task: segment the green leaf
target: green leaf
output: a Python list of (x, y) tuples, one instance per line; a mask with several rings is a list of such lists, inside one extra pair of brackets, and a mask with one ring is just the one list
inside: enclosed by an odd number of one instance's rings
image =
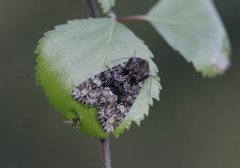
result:
[(115, 0), (98, 0), (99, 4), (100, 3), (104, 13), (107, 13), (115, 4)]
[(229, 57), (231, 50), (230, 45), (225, 29), (211, 0), (161, 0), (152, 8), (145, 18), (147, 20), (153, 25), (156, 29), (175, 50), (179, 51), (188, 62), (192, 62), (197, 71), (201, 71), (204, 76), (214, 76), (222, 73), (228, 68), (230, 64)]
[[(63, 115), (66, 120), (71, 120), (79, 116), (80, 120), (78, 124), (78, 128), (91, 136), (104, 138), (108, 135), (101, 128), (96, 116), (97, 111), (96, 108), (86, 106), (75, 101), (71, 96), (73, 88), (94, 75), (106, 70), (107, 66), (112, 67), (126, 60), (124, 58), (133, 56), (135, 50), (137, 53), (137, 57), (141, 57), (148, 60), (149, 62), (152, 75), (156, 76), (158, 71), (157, 67), (151, 59), (153, 55), (142, 41), (135, 36), (131, 31), (121, 24), (112, 19), (96, 19), (76, 20), (70, 21), (66, 24), (58, 26), (52, 31), (47, 32), (44, 38), (41, 39), (36, 51), (38, 55), (37, 60), (37, 74), (36, 72), (37, 83), (42, 86), (51, 104)], [(120, 125), (113, 133), (115, 136), (119, 136), (125, 129), (130, 127), (132, 121), (138, 124), (148, 113), (149, 108), (149, 104), (152, 105), (152, 98), (159, 99), (159, 92), (161, 87), (159, 82), (159, 78), (151, 78), (145, 82), (130, 111), (123, 122)], [(119, 61), (114, 61), (114, 60), (122, 59)]]

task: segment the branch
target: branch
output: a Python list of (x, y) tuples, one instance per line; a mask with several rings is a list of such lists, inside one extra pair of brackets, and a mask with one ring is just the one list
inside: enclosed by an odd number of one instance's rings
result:
[[(101, 142), (102, 153), (103, 161), (103, 167), (106, 168), (111, 168), (111, 160), (110, 153), (109, 138), (105, 138), (107, 139), (102, 139)], [(96, 18), (99, 17), (100, 17), (100, 15), (97, 7), (96, 2), (95, 0), (86, 0), (89, 8), (91, 12), (92, 17)]]
[(100, 15), (97, 7), (96, 2), (95, 0), (86, 0), (92, 16), (92, 17), (96, 18), (101, 16)]
[(107, 139), (101, 140), (102, 151), (103, 161), (103, 167), (106, 168), (111, 168), (111, 162), (110, 151), (109, 142), (109, 138), (105, 138)]

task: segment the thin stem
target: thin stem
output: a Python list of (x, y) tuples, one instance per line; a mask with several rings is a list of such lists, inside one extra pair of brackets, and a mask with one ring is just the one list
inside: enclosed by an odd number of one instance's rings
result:
[(92, 17), (96, 18), (99, 17), (100, 17), (100, 15), (97, 7), (96, 2), (95, 0), (86, 0), (90, 10)]
[(103, 140), (102, 138), (101, 142), (102, 150), (103, 164), (103, 168), (111, 168), (111, 164), (110, 149), (109, 142), (109, 138), (107, 138)]
[[(105, 139), (101, 139), (102, 156), (103, 158), (103, 168), (111, 168), (111, 161), (110, 152), (109, 139), (108, 137)], [(91, 12), (92, 17), (96, 17), (94, 18), (100, 17), (100, 15), (97, 7), (96, 2), (95, 0), (86, 0), (88, 5)]]
[(120, 22), (135, 21), (140, 20), (144, 20), (144, 15), (131, 15), (129, 16), (125, 16), (119, 17), (116, 19)]

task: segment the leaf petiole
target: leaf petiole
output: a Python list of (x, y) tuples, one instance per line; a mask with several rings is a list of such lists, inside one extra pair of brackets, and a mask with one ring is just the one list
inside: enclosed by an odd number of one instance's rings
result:
[(145, 18), (144, 20), (145, 15), (131, 15), (127, 16), (117, 17), (117, 21), (122, 22), (134, 21), (145, 20)]

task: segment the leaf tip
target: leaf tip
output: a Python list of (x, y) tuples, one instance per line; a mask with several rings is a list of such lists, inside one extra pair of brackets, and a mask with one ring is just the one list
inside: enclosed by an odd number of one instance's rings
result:
[(225, 53), (221, 52), (220, 52), (216, 54), (212, 59), (211, 63), (215, 72), (217, 73), (215, 74), (224, 74), (226, 70), (230, 67), (231, 63), (228, 57)]

